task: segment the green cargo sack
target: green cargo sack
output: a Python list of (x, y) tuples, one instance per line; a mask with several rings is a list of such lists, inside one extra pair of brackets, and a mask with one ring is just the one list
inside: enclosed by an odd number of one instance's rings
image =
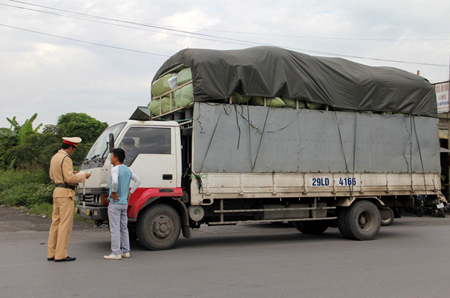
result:
[[(284, 101), (279, 97), (276, 97), (272, 98), (266, 98), (266, 106), (271, 107), (284, 107), (285, 105)], [(264, 97), (255, 96), (251, 98), (250, 103), (250, 104), (254, 105), (263, 106), (264, 104)]]
[(264, 105), (264, 98), (259, 96), (253, 96), (250, 100), (249, 102), (251, 105), (262, 106)]
[(175, 103), (176, 108), (179, 108), (184, 107), (193, 102), (194, 95), (193, 94), (193, 84), (189, 84), (180, 89), (176, 90), (174, 95)]
[(286, 107), (292, 108), (295, 109), (296, 107), (296, 101), (295, 99), (287, 98), (282, 98), (283, 102), (284, 102)]
[(307, 109), (316, 110), (323, 108), (325, 106), (322, 104), (316, 103), (306, 102), (306, 106), (309, 108)]
[(178, 73), (176, 81), (177, 85), (179, 86), (192, 80), (192, 73), (190, 68), (185, 68)]
[[(293, 109), (297, 108), (296, 103), (297, 100), (289, 98), (282, 98), (286, 106), (286, 107), (293, 108)], [(304, 102), (302, 101), (298, 101), (298, 108), (301, 109), (305, 108), (306, 107)]]
[(270, 107), (284, 107), (285, 105), (284, 101), (279, 97), (275, 97), (273, 98), (267, 98), (266, 101), (266, 105)]
[(153, 83), (151, 90), (152, 96), (155, 97), (160, 95), (171, 90), (168, 80), (173, 76), (173, 74), (169, 74), (162, 77)]
[(301, 109), (307, 108), (306, 107), (306, 105), (304, 101), (300, 101), (299, 99), (298, 104), (298, 108)]
[[(284, 107), (285, 105), (284, 101), (279, 97), (276, 97), (272, 98), (266, 98), (266, 106), (271, 107)], [(254, 105), (263, 106), (264, 104), (264, 99), (263, 97), (255, 96), (250, 100), (250, 104)]]
[(160, 114), (160, 109), (159, 111), (160, 104), (160, 100), (158, 99), (152, 99), (149, 104), (148, 106), (153, 116), (156, 116)]
[[(171, 110), (170, 107), (170, 98), (168, 97), (163, 97), (161, 101), (162, 101), (162, 112), (163, 114), (169, 112)], [(175, 107), (175, 104), (173, 98), (172, 101), (172, 111)]]
[[(151, 111), (153, 116), (157, 116), (160, 115), (160, 102), (162, 103), (161, 106), (161, 108), (162, 114), (166, 113), (170, 111), (170, 98), (168, 97), (164, 97), (162, 98), (163, 99), (151, 100), (149, 104), (149, 108)], [(174, 109), (174, 103), (172, 103), (172, 109)]]
[(251, 96), (247, 96), (243, 95), (240, 94), (235, 92), (236, 93), (233, 93), (231, 97), (232, 99), (232, 103), (239, 104), (244, 104), (248, 103), (251, 98)]

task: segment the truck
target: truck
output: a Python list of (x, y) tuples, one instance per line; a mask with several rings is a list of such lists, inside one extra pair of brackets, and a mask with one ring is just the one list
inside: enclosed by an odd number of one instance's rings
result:
[(91, 178), (79, 186), (76, 210), (81, 216), (95, 220), (99, 224), (106, 222), (111, 166), (109, 155), (113, 148), (120, 147), (126, 151), (125, 163), (143, 181), (128, 201), (129, 236), (151, 250), (171, 249), (181, 234), (189, 239), (192, 230), (203, 226), (235, 225), (242, 223), (266, 223), (289, 222), (301, 233), (319, 234), (336, 227), (345, 238), (357, 240), (372, 240), (378, 234), (382, 220), (391, 217), (391, 208), (413, 206), (418, 195), (435, 200), (441, 188), (437, 108), (433, 86), (424, 78), (395, 68), (368, 66), (338, 58), (316, 57), (276, 47), (257, 47), (240, 50), (185, 49), (170, 57), (158, 70), (152, 82), (152, 97), (149, 106), (138, 107), (130, 119), (110, 126), (101, 134), (88, 153), (80, 169), (92, 172)]

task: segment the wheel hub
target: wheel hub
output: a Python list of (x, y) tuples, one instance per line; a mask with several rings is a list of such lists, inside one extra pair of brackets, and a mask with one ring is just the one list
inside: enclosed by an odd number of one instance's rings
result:
[(360, 225), (364, 226), (367, 222), (367, 220), (364, 214), (363, 213), (360, 217), (360, 221), (359, 219)]
[(371, 226), (371, 216), (370, 214), (366, 214), (366, 212), (364, 212), (360, 214), (359, 219), (359, 225), (361, 229), (369, 229)]
[(173, 229), (171, 220), (166, 216), (162, 216), (158, 218), (153, 222), (153, 234), (159, 237), (160, 238), (164, 238), (170, 235)]

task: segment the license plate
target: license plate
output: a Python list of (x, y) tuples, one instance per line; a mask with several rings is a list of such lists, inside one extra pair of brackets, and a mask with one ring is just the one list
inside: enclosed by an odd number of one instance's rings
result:
[(444, 204), (442, 203), (438, 204), (437, 205), (438, 210), (439, 209), (443, 209), (444, 208)]
[(83, 214), (84, 216), (84, 214), (88, 216), (89, 216), (90, 212), (89, 212), (90, 210), (86, 208), (80, 207), (79, 210), (79, 214)]

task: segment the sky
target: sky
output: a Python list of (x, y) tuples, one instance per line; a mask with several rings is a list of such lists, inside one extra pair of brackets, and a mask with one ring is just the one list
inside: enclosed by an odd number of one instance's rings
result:
[(184, 48), (201, 48), (223, 50), (248, 48), (263, 45), (276, 46), (315, 56), (338, 57), (373, 66), (385, 66), (399, 68), (415, 74), (419, 70), (421, 75), (432, 83), (449, 81), (450, 42), (450, 0), (384, 0), (372, 1), (350, 0), (280, 0), (276, 1), (260, 0), (192, 0), (186, 1), (102, 0), (86, 1), (26, 0), (22, 1), (0, 0), (0, 127), (11, 127), (6, 118), (16, 117), (20, 125), (34, 114), (39, 113), (33, 124), (56, 124), (59, 116), (70, 112), (85, 113), (110, 125), (129, 118), (136, 107), (149, 104), (151, 82), (157, 70), (171, 56)]

